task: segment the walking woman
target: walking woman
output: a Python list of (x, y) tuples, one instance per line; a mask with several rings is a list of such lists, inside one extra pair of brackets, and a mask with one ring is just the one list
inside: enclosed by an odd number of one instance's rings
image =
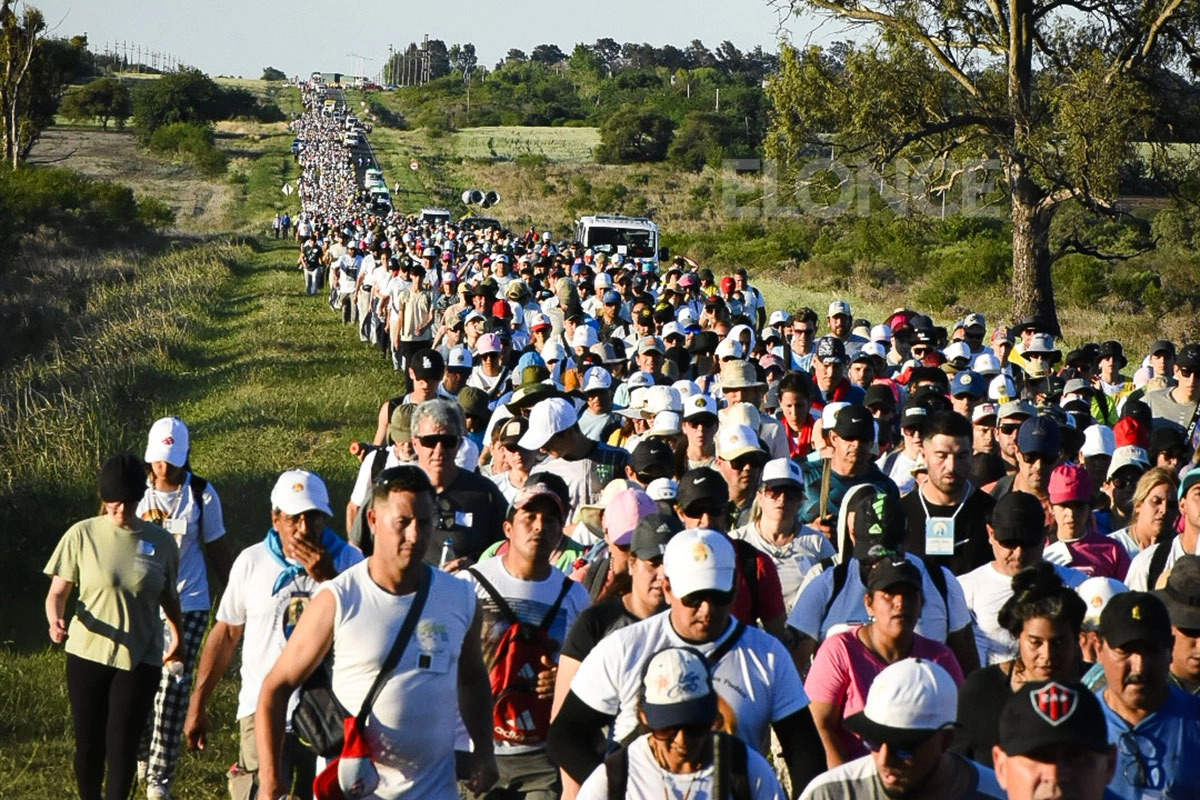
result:
[[(126, 800), (134, 780), (138, 744), (157, 689), (163, 663), (175, 660), (180, 637), (181, 613), (176, 584), (179, 559), (178, 548), (167, 530), (138, 518), (134, 512), (147, 487), (144, 463), (134, 455), (117, 455), (104, 462), (98, 482), (103, 514), (74, 524), (60, 540), (44, 571), (52, 578), (45, 606), (51, 642), (67, 644), (66, 678), (75, 739), (74, 767), (80, 800)], [(75, 615), (68, 627), (64, 617), (67, 598), (78, 587)], [(161, 607), (171, 639), (165, 649)]]
[(998, 622), (1018, 642), (1018, 654), (1015, 659), (983, 668), (974, 672), (963, 685), (958, 700), (960, 727), (957, 732), (952, 750), (987, 766), (992, 766), (992, 749), (999, 740), (999, 723), (1001, 712), (1008, 698), (1027, 682), (1041, 681), (1076, 682), (1081, 678), (1080, 630), (1088, 607), (1074, 590), (1064, 585), (1051, 564), (1043, 561), (1021, 570), (1012, 580), (1013, 594), (998, 612)]

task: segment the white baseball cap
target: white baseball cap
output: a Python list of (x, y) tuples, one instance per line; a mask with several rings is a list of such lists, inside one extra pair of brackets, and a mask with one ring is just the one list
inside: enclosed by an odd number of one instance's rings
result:
[(787, 324), (791, 322), (791, 315), (785, 310), (776, 310), (771, 313), (768, 322), (768, 327), (773, 327), (777, 325)]
[(1017, 399), (1015, 387), (1011, 378), (1003, 374), (998, 374), (992, 379), (988, 389), (988, 395), (989, 399), (1001, 404), (1007, 403), (1011, 400)]
[(1113, 429), (1106, 425), (1094, 424), (1084, 430), (1084, 442), (1081, 448), (1081, 454), (1085, 457), (1104, 455), (1113, 456), (1115, 448), (1115, 441)]
[(993, 377), (999, 374), (1002, 369), (998, 358), (993, 354), (989, 352), (984, 352), (975, 356), (971, 365), (972, 370), (985, 377)]
[(460, 345), (450, 349), (446, 363), (446, 368), (453, 370), (470, 370), (473, 366), (473, 359), (468, 348)]
[(648, 414), (655, 415), (663, 411), (671, 411), (677, 413), (683, 413), (683, 402), (678, 390), (670, 386), (657, 385), (648, 387), (645, 398), (645, 410)]
[(732, 543), (724, 534), (710, 529), (690, 529), (676, 534), (667, 545), (663, 561), (665, 574), (671, 585), (671, 593), (681, 598), (699, 591), (711, 591), (732, 592), (735, 587), (736, 556)]
[(576, 347), (589, 348), (598, 343), (599, 339), (595, 329), (587, 325), (578, 325), (572, 334), (571, 346)]
[(758, 437), (754, 430), (747, 425), (735, 424), (724, 424), (719, 428), (716, 440), (716, 453), (719, 458), (728, 461), (733, 461), (741, 456), (753, 453), (764, 453), (760, 446)]
[(890, 343), (892, 339), (892, 332), (890, 326), (883, 324), (878, 324), (870, 329), (870, 340), (875, 342), (886, 343)]
[(717, 407), (716, 402), (711, 396), (700, 393), (691, 395), (687, 398), (684, 404), (683, 419), (692, 419), (699, 415), (704, 415), (713, 417), (717, 416)]
[(678, 485), (676, 481), (670, 478), (659, 478), (650, 482), (646, 487), (646, 493), (653, 500), (660, 502), (674, 502), (676, 498), (677, 494)]
[(660, 437), (673, 436), (681, 433), (681, 420), (679, 412), (669, 411), (660, 411), (654, 415), (650, 429), (646, 432), (645, 436), (650, 437)]
[(187, 460), (189, 447), (189, 432), (184, 422), (175, 416), (158, 419), (151, 427), (148, 436), (144, 460), (148, 463), (163, 461), (175, 467), (183, 467)]
[(789, 458), (778, 458), (767, 462), (763, 470), (761, 481), (761, 485), (773, 489), (788, 487), (803, 489), (804, 485), (803, 474), (799, 464)]
[(1148, 455), (1144, 449), (1135, 445), (1124, 445), (1113, 450), (1112, 457), (1105, 480), (1111, 480), (1119, 470), (1129, 466), (1137, 466), (1143, 471), (1149, 468), (1149, 460)]
[(290, 515), (296, 515), (315, 510), (320, 511), (328, 516), (332, 516), (327, 488), (322, 479), (314, 473), (298, 469), (286, 471), (280, 475), (270, 495), (272, 507)]
[(566, 352), (561, 342), (556, 339), (552, 339), (544, 344), (539, 354), (544, 362), (548, 363), (552, 361), (560, 361), (566, 358)]
[(740, 359), (744, 358), (744, 348), (739, 340), (733, 339), (727, 337), (720, 342), (717, 347), (715, 352), (718, 359)]
[(958, 690), (954, 680), (944, 668), (931, 660), (908, 658), (889, 665), (876, 676), (870, 687), (864, 710), (845, 719), (845, 727), (862, 737), (865, 741), (886, 743), (890, 746), (906, 749), (920, 744), (933, 733), (956, 723)]
[(672, 335), (684, 336), (685, 334), (677, 322), (672, 321), (665, 324), (662, 330), (661, 335), (664, 341)]
[(581, 392), (585, 394), (590, 392), (601, 391), (611, 388), (612, 380), (608, 371), (601, 367), (591, 367), (584, 374)]
[(1092, 577), (1085, 580), (1076, 587), (1077, 594), (1084, 600), (1086, 607), (1083, 626), (1088, 629), (1094, 629), (1098, 628), (1101, 615), (1108, 602), (1113, 596), (1128, 591), (1127, 585), (1117, 579), (1106, 577)]
[(517, 443), (520, 448), (533, 451), (539, 450), (554, 436), (575, 426), (578, 420), (575, 410), (570, 402), (563, 398), (550, 398), (541, 401), (534, 405), (529, 414), (529, 428)]
[(827, 317), (844, 316), (852, 316), (850, 304), (843, 300), (835, 300), (829, 304), (827, 312)]
[(679, 379), (670, 385), (679, 392), (681, 399), (684, 403), (693, 396), (701, 393), (699, 386), (693, 381), (689, 379)]
[(690, 647), (669, 647), (654, 654), (648, 663), (641, 684), (639, 706), (650, 729), (662, 729), (685, 725), (702, 725), (710, 723), (717, 717), (718, 701), (708, 666), (700, 652)]
[(944, 351), (944, 356), (949, 363), (957, 360), (970, 362), (971, 357), (971, 353), (968, 345), (964, 342), (954, 342), (947, 346)]
[(680, 326), (686, 328), (696, 325), (696, 320), (695, 315), (689, 307), (684, 307), (677, 313), (677, 321)]
[(837, 400), (826, 404), (822, 410), (821, 417), (822, 429), (825, 431), (831, 431), (836, 424), (837, 412), (851, 404)]

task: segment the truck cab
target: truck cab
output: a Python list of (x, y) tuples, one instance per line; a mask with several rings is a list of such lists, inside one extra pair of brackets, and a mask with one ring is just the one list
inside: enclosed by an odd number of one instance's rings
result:
[(652, 262), (656, 267), (660, 260), (658, 225), (649, 219), (619, 215), (590, 215), (581, 217), (576, 223), (575, 238), (578, 243), (594, 252), (602, 252), (609, 256), (620, 254), (624, 258)]

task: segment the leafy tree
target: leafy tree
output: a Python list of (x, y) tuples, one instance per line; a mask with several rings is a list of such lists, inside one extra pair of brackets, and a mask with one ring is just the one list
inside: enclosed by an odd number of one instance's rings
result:
[(700, 172), (706, 165), (718, 165), (735, 139), (733, 126), (728, 116), (712, 112), (697, 112), (688, 115), (676, 133), (668, 151), (668, 158), (670, 162), (684, 169)]
[(532, 51), (529, 57), (529, 60), (548, 66), (552, 66), (566, 60), (567, 56), (556, 44), (539, 44)]
[(529, 60), (524, 51), (516, 48), (510, 48), (504, 59), (495, 66), (497, 70), (507, 65), (524, 63)]
[(656, 64), (656, 49), (648, 43), (639, 44), (628, 42), (622, 45), (622, 61), (625, 69), (634, 70), (643, 70), (652, 69)]
[(662, 161), (666, 156), (673, 135), (674, 123), (668, 116), (652, 109), (639, 109), (627, 104), (606, 120), (600, 127), (601, 142), (596, 151), (596, 160), (600, 163), (618, 164)]
[(69, 120), (81, 122), (99, 119), (105, 131), (110, 120), (116, 120), (118, 127), (123, 128), (126, 120), (132, 115), (132, 104), (129, 90), (117, 79), (112, 77), (106, 77), (97, 79), (64, 96), (59, 111)]
[(448, 57), (450, 69), (462, 77), (475, 68), (478, 63), (475, 45), (469, 42), (461, 45), (456, 43), (449, 48)]
[(189, 69), (165, 75), (157, 80), (147, 81), (133, 92), (133, 114), (139, 138), (148, 143), (155, 130), (168, 124), (178, 122), (192, 123), (205, 126), (223, 117), (224, 99), (221, 87), (205, 74), (197, 69)]
[(269, 66), (264, 68), (261, 78), (261, 80), (271, 82), (282, 81), (287, 80), (287, 75), (282, 71), (271, 66)]
[(1008, 3), (980, 0), (941, 3), (930, 0), (788, 0), (794, 14), (806, 12), (875, 29), (878, 39), (850, 49), (841, 68), (812, 51), (784, 51), (779, 75), (768, 89), (775, 110), (766, 144), (767, 154), (793, 167), (801, 145), (828, 141), (867, 155), (880, 170), (900, 158), (932, 163), (942, 186), (956, 177), (955, 165), (997, 158), (1008, 195), (1012, 227), (1012, 313), (1016, 316), (1036, 315), (1058, 330), (1050, 268), (1057, 259), (1075, 252), (1102, 254), (1094, 245), (1072, 234), (1055, 241), (1053, 224), (1060, 210), (1072, 204), (1098, 217), (1121, 218), (1116, 202), (1123, 166), (1137, 158), (1138, 142), (1145, 142), (1147, 170), (1157, 179), (1173, 184), (1195, 168), (1169, 146), (1193, 123), (1185, 118), (1195, 110), (1182, 101), (1189, 81), (1181, 71), (1200, 67), (1196, 39), (1200, 21), (1193, 5), (1182, 0), (1020, 0)]
[(711, 53), (701, 40), (697, 39), (691, 41), (685, 51), (688, 61), (687, 67), (692, 68), (709, 67), (715, 65), (715, 59)]
[(430, 80), (450, 74), (451, 70), (451, 61), (447, 47), (444, 41), (439, 39), (430, 39), (428, 45)]
[(597, 40), (591, 48), (599, 60), (605, 73), (611, 75), (617, 66), (621, 55), (621, 45), (611, 38), (606, 37)]
[(52, 124), (59, 102), (71, 76), (76, 73), (86, 50), (86, 37), (79, 36), (69, 40), (44, 38), (46, 26), (42, 12), (31, 6), (23, 5), (19, 17), (12, 7), (11, 0), (1, 0), (0, 5), (0, 84), (0, 112), (3, 116), (4, 161), (14, 166), (26, 158), (43, 130)]

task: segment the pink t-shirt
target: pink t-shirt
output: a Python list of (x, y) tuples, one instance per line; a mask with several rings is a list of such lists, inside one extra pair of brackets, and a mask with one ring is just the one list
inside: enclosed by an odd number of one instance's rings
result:
[[(812, 703), (828, 703), (840, 711), (842, 720), (864, 709), (869, 688), (875, 677), (888, 665), (858, 639), (857, 627), (827, 638), (818, 649), (805, 683), (805, 690)], [(911, 656), (932, 661), (944, 667), (960, 688), (963, 680), (961, 669), (951, 650), (944, 644), (915, 634)], [(840, 736), (843, 752), (847, 761), (866, 755), (869, 751), (858, 737), (843, 727)]]
[(1115, 540), (1090, 529), (1081, 537), (1071, 541), (1056, 541), (1046, 546), (1044, 554), (1045, 560), (1081, 571), (1091, 577), (1110, 577), (1124, 582), (1131, 560), (1125, 547)]

